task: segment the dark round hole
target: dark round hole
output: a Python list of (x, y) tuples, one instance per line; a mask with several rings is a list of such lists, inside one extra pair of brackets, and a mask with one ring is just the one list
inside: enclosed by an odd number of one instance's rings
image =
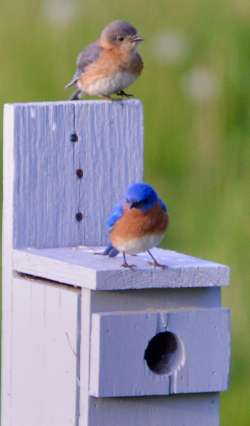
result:
[(83, 177), (83, 170), (81, 169), (77, 169), (76, 172), (76, 174), (79, 179)]
[(80, 222), (83, 218), (83, 214), (81, 212), (77, 212), (79, 213), (76, 213), (75, 218), (76, 216), (76, 220)]
[(73, 142), (77, 142), (78, 141), (78, 137), (76, 133), (72, 133), (70, 136), (70, 141)]
[(173, 372), (181, 364), (183, 357), (183, 348), (181, 343), (176, 335), (170, 332), (161, 332), (154, 336), (149, 342), (147, 347), (145, 351), (144, 358), (150, 370), (157, 374), (169, 374)]

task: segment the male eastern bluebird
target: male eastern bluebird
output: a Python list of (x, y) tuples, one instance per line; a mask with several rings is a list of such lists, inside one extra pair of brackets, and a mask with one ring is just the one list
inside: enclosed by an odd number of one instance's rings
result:
[(141, 73), (143, 69), (143, 62), (139, 54), (136, 49), (138, 44), (144, 40), (138, 33), (136, 29), (129, 23), (121, 20), (116, 20), (104, 28), (98, 40), (91, 44), (84, 50), (79, 55), (77, 59), (77, 69), (71, 81), (65, 87), (69, 87), (75, 85), (77, 89), (70, 99), (73, 100), (78, 100), (81, 95), (100, 96), (105, 98), (112, 99), (110, 95), (114, 93), (120, 96), (133, 96), (124, 92), (124, 89), (131, 85)]
[(107, 222), (108, 230), (110, 239), (110, 243), (103, 254), (113, 257), (122, 251), (124, 262), (121, 266), (130, 268), (134, 266), (127, 263), (126, 254), (135, 254), (141, 252), (147, 251), (153, 261), (153, 266), (165, 268), (166, 266), (159, 263), (154, 257), (150, 251), (151, 248), (159, 244), (167, 228), (169, 221), (167, 207), (164, 203), (158, 196), (156, 192), (150, 185), (143, 183), (136, 183), (129, 186), (125, 198), (114, 209)]

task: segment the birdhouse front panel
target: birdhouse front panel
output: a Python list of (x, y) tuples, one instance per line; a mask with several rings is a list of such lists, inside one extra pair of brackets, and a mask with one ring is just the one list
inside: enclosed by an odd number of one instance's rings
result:
[(229, 313), (227, 309), (218, 308), (210, 309), (190, 309), (155, 312), (131, 313), (125, 312), (93, 314), (92, 319), (91, 351), (90, 362), (90, 394), (97, 397), (159, 395), (164, 395), (182, 393), (219, 392), (227, 387), (229, 364)]
[(143, 426), (219, 426), (220, 422), (219, 417), (219, 395), (214, 393), (207, 394), (185, 395), (168, 396), (168, 397), (161, 396), (155, 397), (150, 396), (146, 397), (120, 398), (90, 398), (88, 408), (89, 413), (87, 422), (81, 422), (81, 426)]

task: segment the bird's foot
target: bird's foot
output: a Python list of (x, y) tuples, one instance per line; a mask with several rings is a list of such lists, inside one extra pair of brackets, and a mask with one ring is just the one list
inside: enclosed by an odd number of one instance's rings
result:
[(80, 100), (80, 97), (82, 93), (81, 90), (77, 90), (70, 96), (69, 100), (73, 101), (76, 100), (74, 101)]
[(121, 267), (128, 268), (132, 270), (132, 269), (136, 268), (136, 265), (132, 264), (128, 264), (126, 257), (126, 255), (124, 251), (123, 253), (123, 265), (122, 263)]
[(167, 265), (161, 264), (157, 261), (148, 261), (148, 264), (155, 267), (158, 267), (162, 269), (167, 269)]
[(124, 262), (121, 266), (121, 267), (126, 268), (133, 270), (135, 267), (136, 269), (136, 265), (134, 264), (129, 264), (126, 262)]
[(167, 267), (167, 265), (161, 264), (159, 263), (149, 250), (147, 251), (150, 256), (152, 260), (153, 261), (147, 262), (151, 265), (155, 267), (160, 267), (162, 269), (166, 269)]
[(121, 90), (117, 92), (116, 91), (116, 95), (124, 97), (129, 97), (127, 98), (132, 97), (135, 96), (133, 94), (129, 94), (122, 90)]

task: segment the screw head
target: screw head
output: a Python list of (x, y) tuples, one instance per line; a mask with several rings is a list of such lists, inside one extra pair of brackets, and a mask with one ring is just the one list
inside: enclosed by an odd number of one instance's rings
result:
[(77, 169), (76, 172), (77, 177), (80, 179), (83, 177), (83, 170), (81, 169)]
[(75, 217), (78, 222), (82, 221), (83, 217), (83, 214), (81, 212), (77, 212), (75, 216)]
[(72, 133), (70, 136), (70, 141), (73, 142), (77, 142), (78, 140), (78, 135), (76, 133)]

